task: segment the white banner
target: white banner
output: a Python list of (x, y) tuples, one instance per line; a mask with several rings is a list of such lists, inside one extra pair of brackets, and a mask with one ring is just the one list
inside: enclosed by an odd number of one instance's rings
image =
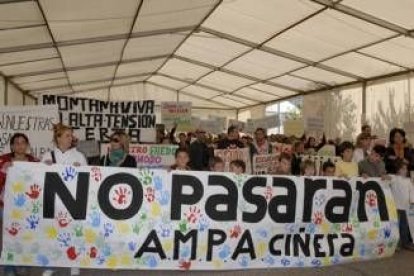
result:
[(9, 145), (11, 136), (17, 132), (26, 134), (29, 138), (32, 154), (40, 158), (43, 154), (53, 148), (53, 124), (58, 123), (58, 110), (56, 105), (50, 105), (48, 106), (2, 106), (0, 110), (0, 154), (9, 153), (10, 151)]
[(42, 95), (42, 104), (57, 104), (59, 111), (59, 118), (61, 122), (74, 128), (77, 137), (81, 140), (93, 140), (103, 142), (109, 142), (109, 136), (116, 130), (124, 130), (129, 136), (132, 143), (145, 142), (151, 143), (156, 141), (156, 129), (155, 102), (149, 100), (145, 101), (123, 102), (110, 102), (91, 99), (51, 95)]
[(16, 163), (9, 171), (6, 185), (2, 260), (4, 264), (10, 265), (117, 269), (176, 270), (237, 270), (278, 267), (317, 267), (392, 256), (399, 239), (397, 214), (389, 186), (376, 179), (330, 179), (319, 177), (308, 178), (287, 176), (263, 176), (235, 175), (227, 173), (151, 171), (121, 168), (48, 166), (34, 163)]

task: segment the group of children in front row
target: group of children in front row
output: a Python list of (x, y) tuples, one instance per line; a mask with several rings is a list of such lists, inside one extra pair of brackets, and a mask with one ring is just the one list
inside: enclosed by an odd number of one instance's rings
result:
[[(402, 160), (395, 160), (396, 175), (387, 175), (383, 160), (385, 152), (385, 147), (378, 145), (373, 147), (367, 157), (358, 163), (353, 162), (353, 152), (354, 148), (352, 143), (344, 142), (341, 148), (341, 154), (342, 160), (335, 164), (329, 161), (323, 163), (321, 175), (328, 177), (334, 176), (347, 178), (360, 176), (365, 178), (372, 177), (379, 177), (390, 182), (397, 209), (399, 222), (400, 242), (401, 247), (414, 252), (414, 245), (411, 237), (408, 220), (408, 213), (411, 204), (414, 204), (414, 187), (409, 177), (408, 164)], [(291, 166), (294, 156), (281, 152), (277, 166), (274, 171), (279, 175), (291, 175)], [(170, 168), (174, 170), (190, 170), (188, 164), (190, 161), (188, 150), (179, 148), (175, 155), (176, 163)], [(300, 171), (302, 176), (316, 176), (316, 167), (314, 162), (310, 160), (304, 160), (300, 162)], [(240, 160), (235, 160), (229, 163), (229, 172), (237, 174), (242, 174), (246, 172), (246, 165), (244, 161)], [(209, 170), (215, 172), (224, 172), (225, 168), (224, 161), (219, 157), (212, 157), (209, 163)]]

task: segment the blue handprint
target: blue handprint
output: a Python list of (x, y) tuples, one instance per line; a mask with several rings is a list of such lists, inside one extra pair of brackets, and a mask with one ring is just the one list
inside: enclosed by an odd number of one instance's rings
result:
[(166, 224), (162, 224), (160, 227), (159, 231), (162, 238), (163, 237), (169, 237), (171, 234), (171, 225)]
[(14, 203), (17, 207), (21, 207), (24, 206), (25, 202), (26, 202), (26, 198), (24, 194), (22, 193), (18, 194), (14, 199)]
[(132, 241), (128, 243), (128, 249), (133, 252), (135, 252), (137, 247), (137, 243)]
[(113, 224), (109, 223), (106, 223), (103, 225), (104, 229), (104, 237), (106, 237), (106, 238), (110, 236), (114, 231), (114, 227)]
[(219, 258), (223, 260), (227, 258), (231, 253), (230, 250), (230, 246), (226, 244), (227, 245), (225, 245), (220, 249), (219, 254)]
[(155, 190), (162, 190), (163, 186), (162, 179), (160, 176), (155, 176), (153, 179), (154, 186)]
[(180, 257), (186, 259), (184, 258), (188, 258), (190, 256), (191, 250), (190, 252), (190, 247), (186, 245), (184, 247), (183, 245), (180, 251)]
[(303, 258), (301, 258), (303, 257), (299, 258), (295, 264), (297, 267), (304, 267), (305, 263)]
[(36, 259), (37, 263), (41, 266), (47, 266), (49, 264), (49, 260), (48, 259), (45, 255), (41, 254), (39, 254)]
[(39, 217), (36, 215), (30, 215), (26, 220), (28, 224), (28, 227), (27, 228), (32, 230), (36, 229), (37, 225), (38, 227), (39, 221)]
[(59, 234), (57, 239), (60, 244), (61, 247), (66, 247), (70, 246), (71, 238), (71, 237), (70, 233), (63, 233)]
[(267, 255), (264, 259), (264, 262), (270, 266), (273, 266), (275, 264), (275, 260), (271, 255)]
[(266, 238), (268, 235), (268, 234), (267, 230), (262, 228), (263, 229), (259, 229), (255, 232), (262, 238)]
[(146, 265), (152, 268), (157, 267), (158, 263), (157, 259), (153, 256), (149, 256), (145, 258), (145, 261)]
[(93, 211), (91, 215), (90, 213), (89, 219), (90, 217), (90, 225), (91, 223), (92, 227), (95, 227), (96, 228), (100, 226), (101, 221), (101, 217), (99, 212), (95, 211)]
[(321, 266), (321, 261), (319, 259), (316, 259), (312, 260), (311, 264), (315, 267), (317, 267)]
[(160, 191), (160, 192), (156, 194), (156, 197), (160, 204), (163, 206), (167, 205), (170, 201), (170, 193), (167, 191)]
[(105, 256), (101, 255), (97, 258), (97, 264), (99, 265), (103, 265), (105, 262)]
[(296, 230), (296, 224), (287, 224), (285, 227), (286, 231), (290, 233), (294, 233)]
[(335, 265), (336, 264), (340, 263), (340, 257), (336, 255), (331, 259), (331, 263)]
[(385, 239), (386, 239), (390, 238), (391, 234), (391, 228), (388, 224), (384, 229), (384, 235)]
[(284, 258), (281, 260), (281, 264), (286, 267), (287, 266), (291, 265), (290, 264), (290, 260), (286, 258)]
[(198, 229), (202, 232), (206, 231), (207, 230), (209, 226), (209, 222), (206, 216), (202, 215), (203, 216), (200, 216), (198, 224)]
[(316, 225), (313, 223), (309, 223), (306, 227), (306, 233), (313, 234), (315, 233), (316, 229)]
[(110, 245), (109, 247), (106, 243), (101, 250), (102, 254), (107, 257), (108, 256), (112, 255), (111, 254), (111, 250)]
[(243, 256), (239, 261), (239, 264), (243, 267), (247, 267), (249, 264), (249, 258), (247, 256)]
[(318, 206), (322, 206), (322, 205), (326, 200), (326, 196), (323, 194), (322, 194), (318, 196), (315, 196), (314, 201), (315, 205)]
[(65, 182), (71, 181), (76, 177), (77, 173), (76, 169), (74, 167), (70, 166), (68, 168), (67, 166), (62, 174), (63, 178)]

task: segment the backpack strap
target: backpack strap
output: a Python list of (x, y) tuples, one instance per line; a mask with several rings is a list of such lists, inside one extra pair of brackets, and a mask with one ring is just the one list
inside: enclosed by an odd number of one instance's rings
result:
[(53, 151), (51, 151), (52, 163), (55, 164), (56, 164), (56, 159), (55, 152)]

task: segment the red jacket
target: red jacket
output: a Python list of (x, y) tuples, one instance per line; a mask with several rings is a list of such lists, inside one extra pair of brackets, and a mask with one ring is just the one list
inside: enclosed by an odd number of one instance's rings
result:
[[(0, 156), (0, 196), (1, 194), (0, 201), (0, 207), (3, 207), (3, 201), (2, 194), (3, 196), (6, 180), (6, 173), (4, 169), (4, 166), (5, 164), (13, 161), (13, 158), (14, 154), (12, 153), (8, 153), (10, 154), (5, 154)], [(26, 156), (28, 162), (39, 162), (39, 160), (33, 156), (28, 154)]]

